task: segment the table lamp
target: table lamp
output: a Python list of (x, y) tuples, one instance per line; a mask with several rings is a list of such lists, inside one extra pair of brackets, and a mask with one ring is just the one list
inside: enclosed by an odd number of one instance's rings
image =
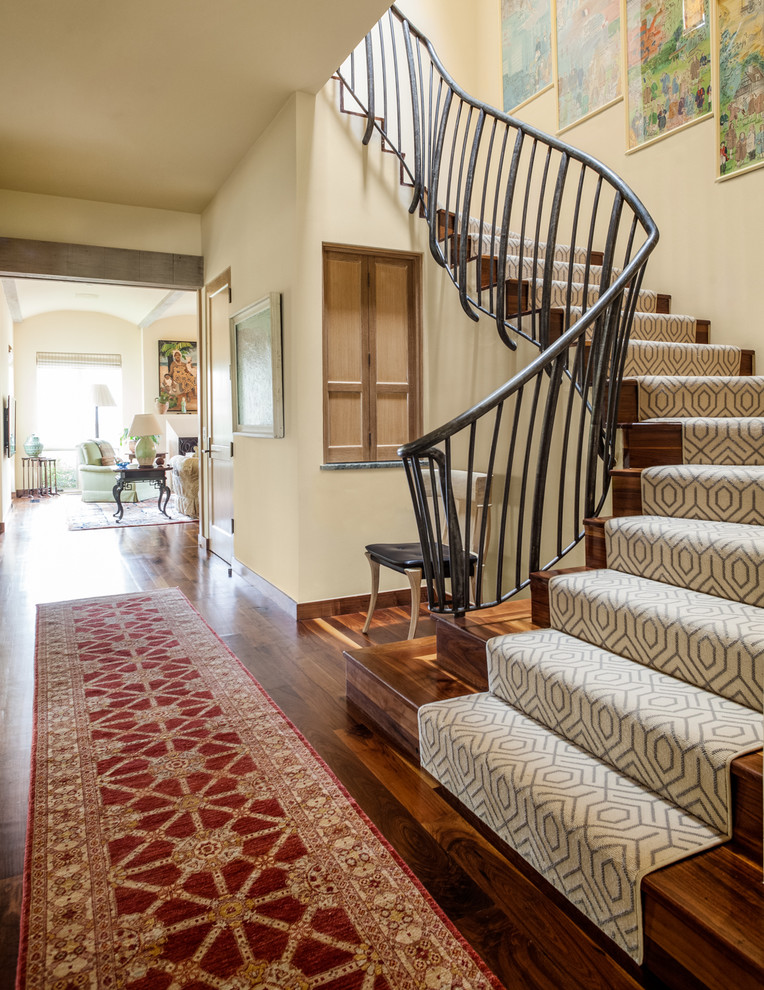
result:
[(162, 424), (154, 413), (135, 414), (129, 430), (129, 436), (138, 438), (136, 443), (135, 454), (139, 467), (149, 467), (153, 465), (156, 454), (156, 444), (153, 438), (162, 434)]

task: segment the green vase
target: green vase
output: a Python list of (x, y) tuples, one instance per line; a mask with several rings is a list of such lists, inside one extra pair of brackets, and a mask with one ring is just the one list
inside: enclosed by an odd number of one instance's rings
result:
[(156, 453), (156, 446), (152, 436), (145, 436), (139, 438), (136, 443), (135, 455), (140, 467), (152, 467)]

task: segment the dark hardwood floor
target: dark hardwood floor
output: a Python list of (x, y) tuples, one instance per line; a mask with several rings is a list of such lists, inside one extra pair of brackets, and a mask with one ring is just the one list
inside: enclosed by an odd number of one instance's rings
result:
[[(570, 928), (530, 887), (519, 897), (506, 860), (442, 797), (433, 781), (403, 755), (351, 715), (346, 702), (343, 649), (405, 639), (409, 619), (404, 609), (379, 610), (367, 637), (362, 636), (363, 614), (297, 622), (239, 577), (229, 577), (226, 564), (196, 547), (196, 526), (167, 526), (68, 532), (63, 504), (70, 495), (35, 502), (16, 501), (0, 541), (0, 593), (2, 597), (2, 641), (0, 645), (0, 710), (5, 718), (0, 726), (0, 990), (13, 988), (17, 952), (32, 720), (35, 607), (38, 603), (178, 586), (308, 739), (478, 952), (508, 987), (553, 990), (634, 988), (639, 984), (618, 967), (592, 970), (583, 981), (570, 977), (569, 961), (580, 973), (600, 950)], [(539, 913), (544, 940), (530, 940), (522, 925), (525, 916)], [(434, 623), (423, 615), (419, 635), (432, 638)]]

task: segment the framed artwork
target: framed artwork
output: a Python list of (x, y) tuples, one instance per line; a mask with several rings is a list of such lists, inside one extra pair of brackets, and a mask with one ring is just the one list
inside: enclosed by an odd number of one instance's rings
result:
[(175, 414), (198, 412), (197, 366), (198, 354), (196, 341), (174, 341), (158, 340), (159, 366), (158, 398), (167, 397), (168, 412)]
[(761, 166), (764, 162), (764, 0), (718, 0), (716, 29), (717, 119), (716, 137), (718, 152), (717, 179), (723, 180)]
[(14, 456), (16, 449), (16, 403), (14, 398), (9, 395), (4, 406), (4, 446), (5, 452), (8, 457)]
[(712, 113), (712, 86), (709, 0), (626, 0), (625, 36), (627, 151), (632, 151), (707, 117)]
[(551, 0), (502, 0), (501, 7), (503, 106), (506, 113), (516, 109), (530, 99), (552, 86), (552, 31)]
[(558, 130), (563, 131), (584, 119), (612, 105), (622, 97), (621, 78), (621, 54), (620, 0), (557, 0), (556, 8), (555, 53), (558, 113)]
[(233, 431), (259, 437), (280, 438), (284, 436), (281, 308), (281, 296), (277, 293), (272, 293), (231, 317), (230, 321), (231, 333), (233, 411)]

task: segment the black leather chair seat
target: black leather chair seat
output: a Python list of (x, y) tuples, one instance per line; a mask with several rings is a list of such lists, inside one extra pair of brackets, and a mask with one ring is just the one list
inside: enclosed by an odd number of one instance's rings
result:
[[(372, 559), (384, 566), (402, 573), (411, 569), (423, 569), (422, 549), (420, 543), (398, 543), (396, 544), (377, 544), (367, 545), (365, 549)], [(446, 577), (450, 571), (449, 565), (450, 561), (448, 546), (443, 546), (443, 554)], [(470, 554), (471, 559), (470, 574), (473, 570), (477, 559), (476, 554)]]

